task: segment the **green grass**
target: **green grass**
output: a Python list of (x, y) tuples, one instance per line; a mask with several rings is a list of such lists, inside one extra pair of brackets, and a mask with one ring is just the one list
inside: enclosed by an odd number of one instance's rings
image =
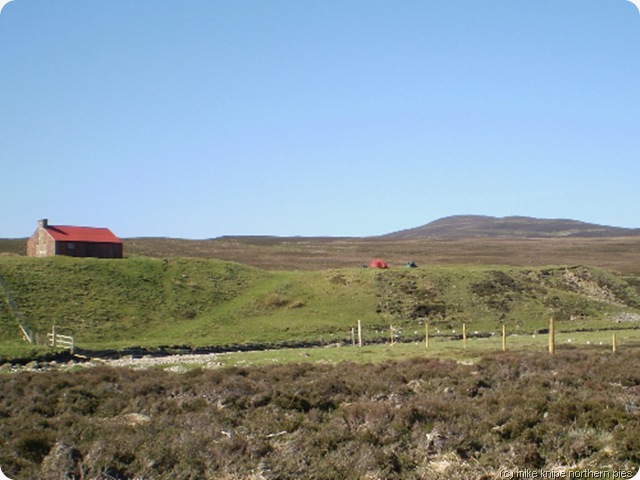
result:
[[(266, 271), (236, 263), (217, 260), (174, 258), (165, 260), (141, 257), (118, 260), (78, 259), (61, 257), (44, 259), (6, 256), (0, 258), (0, 273), (25, 320), (43, 342), (54, 323), (60, 333), (74, 336), (78, 347), (91, 350), (140, 346), (149, 348), (180, 345), (197, 346), (302, 342), (340, 343), (350, 341), (352, 328), (362, 319), (368, 340), (387, 338), (392, 324), (403, 339), (422, 339), (426, 320), (434, 336), (459, 335), (464, 322), (468, 332), (492, 333), (498, 339), (502, 325), (508, 325), (509, 333), (525, 336), (548, 327), (548, 317), (555, 316), (559, 331), (596, 330), (637, 326), (640, 315), (640, 279), (632, 275), (615, 274), (601, 269), (578, 267), (432, 266), (413, 269), (398, 268), (385, 271), (359, 268), (306, 271)], [(35, 347), (25, 344), (6, 304), (0, 298), (0, 356), (30, 355)]]
[[(498, 335), (490, 338), (469, 338), (465, 349), (462, 340), (452, 340), (448, 338), (430, 338), (429, 347), (425, 345), (424, 341), (403, 343), (366, 345), (362, 347), (354, 346), (333, 346), (321, 348), (283, 349), (247, 352), (234, 352), (221, 354), (216, 357), (216, 362), (224, 366), (241, 366), (298, 363), (324, 363), (337, 365), (343, 362), (366, 363), (376, 363), (403, 360), (411, 358), (434, 358), (473, 362), (487, 354), (502, 352), (502, 337)], [(636, 329), (625, 330), (557, 333), (556, 338), (556, 351), (575, 350), (590, 352), (599, 352), (604, 355), (612, 354), (612, 334), (615, 333), (617, 338), (617, 354), (624, 356), (625, 352), (640, 346), (640, 330)], [(542, 355), (548, 355), (548, 334), (507, 336), (507, 352), (538, 352)], [(197, 364), (183, 364), (186, 368), (194, 368)], [(168, 362), (164, 367), (170, 367), (176, 364)]]

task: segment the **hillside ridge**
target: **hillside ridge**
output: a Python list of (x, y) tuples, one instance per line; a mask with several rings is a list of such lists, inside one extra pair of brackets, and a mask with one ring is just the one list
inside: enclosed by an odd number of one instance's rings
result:
[(579, 238), (640, 236), (640, 229), (627, 228), (595, 224), (571, 219), (546, 219), (524, 216), (515, 216), (497, 217), (481, 215), (455, 215), (442, 218), (421, 226), (402, 230), (382, 235), (381, 238), (394, 239), (410, 239), (439, 237), (444, 238), (467, 238), (488, 237), (499, 238)]
[[(549, 267), (452, 266), (388, 269), (355, 268), (312, 271), (270, 272), (222, 260), (132, 258), (124, 260), (97, 259), (0, 257), (0, 275), (4, 280), (17, 308), (36, 337), (44, 338), (54, 322), (62, 335), (74, 335), (78, 348), (103, 349), (176, 345), (211, 346), (246, 344), (272, 345), (279, 342), (348, 342), (350, 330), (358, 318), (369, 327), (368, 339), (386, 338), (389, 322), (407, 332), (421, 332), (426, 318), (435, 329), (451, 332), (463, 319), (478, 332), (495, 332), (504, 324), (509, 324), (513, 333), (531, 333), (544, 326), (550, 311), (564, 330), (610, 328), (623, 322), (633, 327), (640, 319), (640, 283), (637, 277), (579, 265)], [(25, 345), (10, 309), (0, 297), (0, 356), (8, 349)]]

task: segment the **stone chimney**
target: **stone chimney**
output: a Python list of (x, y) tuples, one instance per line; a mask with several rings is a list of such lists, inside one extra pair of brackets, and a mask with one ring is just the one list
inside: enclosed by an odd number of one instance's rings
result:
[(38, 227), (41, 228), (47, 228), (48, 226), (48, 219), (44, 218), (46, 219), (42, 219), (38, 220)]

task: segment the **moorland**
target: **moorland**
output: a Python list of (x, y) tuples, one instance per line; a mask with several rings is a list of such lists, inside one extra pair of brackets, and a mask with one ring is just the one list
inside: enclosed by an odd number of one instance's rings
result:
[[(207, 240), (125, 238), (125, 260), (24, 257), (24, 240), (0, 240), (0, 273), (11, 302), (0, 302), (0, 388), (0, 466), (13, 479), (190, 479), (341, 478), (438, 479), (497, 478), (506, 471), (634, 471), (640, 463), (637, 439), (640, 432), (640, 236), (533, 235), (412, 238), (321, 238), (231, 237)], [(82, 354), (181, 351), (270, 350), (223, 355), (212, 366), (162, 365), (149, 370), (109, 367), (96, 360), (62, 368), (36, 361), (14, 373), (13, 364), (40, 358), (50, 347), (25, 345), (9, 303), (14, 304), (42, 342), (54, 322), (62, 333), (72, 334)], [(555, 318), (561, 341), (554, 356), (545, 351), (549, 316)], [(351, 346), (357, 319), (365, 325), (365, 346)], [(392, 266), (388, 271), (361, 267), (374, 257), (382, 257)], [(509, 333), (509, 349), (502, 352), (497, 334), (504, 325)], [(460, 332), (464, 323), (470, 337), (468, 346), (462, 347)], [(621, 341), (615, 354), (608, 343), (614, 333)], [(423, 343), (427, 324), (432, 338), (428, 349)], [(412, 259), (418, 268), (403, 266)]]
[(31, 372), (0, 376), (0, 465), (11, 479), (163, 480), (356, 479), (490, 480), (535, 471), (547, 478), (569, 478), (569, 472), (597, 474), (629, 478), (638, 470), (640, 426), (640, 356), (637, 349), (622, 356), (566, 348), (552, 356), (520, 352), (490, 353), (473, 362), (418, 357), (396, 362), (321, 364), (307, 363), (191, 370), (186, 373), (98, 367), (73, 371)]

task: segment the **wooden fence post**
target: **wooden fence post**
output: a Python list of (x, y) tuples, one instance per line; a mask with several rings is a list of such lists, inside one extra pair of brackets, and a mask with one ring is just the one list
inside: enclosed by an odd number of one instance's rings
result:
[(466, 327), (466, 323), (463, 323), (462, 326), (463, 347), (464, 348), (466, 349), (467, 347), (467, 340)]
[(52, 327), (52, 347), (55, 348), (56, 348), (57, 344), (57, 330), (55, 324)]
[(427, 322), (425, 322), (425, 347), (428, 348), (429, 348), (429, 323)]
[(550, 317), (549, 330), (549, 351), (550, 355), (555, 353), (555, 321), (554, 317)]
[(612, 352), (615, 353), (616, 353), (617, 349), (617, 338), (615, 332), (612, 336)]
[(361, 320), (358, 320), (358, 343), (359, 347), (362, 347), (362, 327)]
[(353, 326), (351, 329), (351, 332), (352, 346), (355, 346), (355, 329)]
[(502, 325), (502, 350), (505, 351), (507, 350), (507, 344), (506, 329), (506, 325)]

